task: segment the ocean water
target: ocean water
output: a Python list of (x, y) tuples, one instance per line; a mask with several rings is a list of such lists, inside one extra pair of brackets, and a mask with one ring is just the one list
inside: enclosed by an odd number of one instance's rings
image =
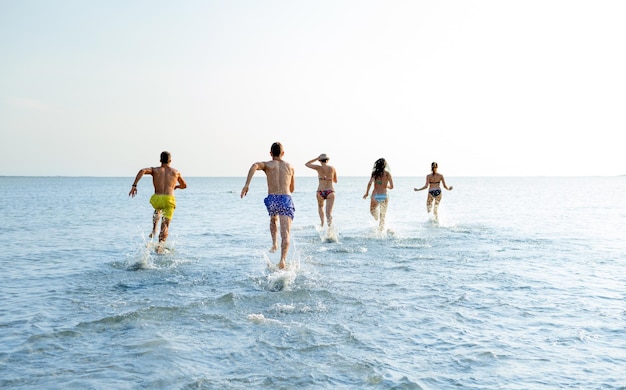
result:
[(316, 213), (315, 178), (296, 178), (295, 209), (288, 271), (273, 271), (279, 255), (269, 253), (268, 219), (262, 200), (266, 194), (264, 177), (256, 176), (246, 199), (238, 198), (245, 178), (187, 178), (189, 189), (177, 192), (178, 207), (172, 221), (166, 254), (155, 254), (149, 239), (152, 209), (148, 202), (152, 191), (149, 178), (141, 181), (137, 198), (127, 197), (133, 178), (0, 177), (1, 210), (0, 251), (0, 387), (4, 389), (296, 389), (527, 389), (531, 388), (626, 389), (626, 177), (594, 178), (446, 178), (453, 191), (444, 191), (438, 222), (432, 220), (425, 211), (426, 193), (411, 190), (423, 184), (423, 178), (395, 177), (396, 188), (390, 191), (387, 231), (379, 232), (363, 197), (368, 178), (339, 178), (334, 216), (336, 240), (327, 240)]

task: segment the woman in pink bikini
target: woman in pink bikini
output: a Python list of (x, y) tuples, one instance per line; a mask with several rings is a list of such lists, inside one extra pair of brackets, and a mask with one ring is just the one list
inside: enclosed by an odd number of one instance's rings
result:
[[(335, 193), (333, 183), (337, 183), (337, 176), (335, 168), (327, 164), (329, 157), (325, 154), (321, 154), (321, 155), (307, 162), (305, 165), (309, 168), (316, 170), (318, 174), (318, 186), (316, 195), (318, 203), (318, 211), (320, 218), (321, 226), (324, 226), (324, 202), (326, 206), (326, 220), (329, 227), (332, 223), (332, 210), (335, 198)], [(317, 161), (322, 165), (314, 164)]]

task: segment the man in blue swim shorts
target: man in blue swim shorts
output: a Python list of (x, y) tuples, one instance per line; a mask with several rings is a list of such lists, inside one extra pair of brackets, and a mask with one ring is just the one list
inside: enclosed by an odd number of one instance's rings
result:
[(273, 160), (264, 162), (256, 162), (250, 167), (245, 184), (241, 192), (241, 198), (244, 198), (248, 193), (250, 182), (256, 171), (261, 170), (265, 172), (267, 178), (268, 194), (264, 201), (270, 216), (270, 230), (272, 241), (272, 246), (269, 252), (275, 252), (278, 248), (278, 230), (280, 224), (281, 248), (281, 257), (278, 267), (282, 270), (286, 265), (286, 259), (290, 242), (290, 229), (292, 221), (294, 217), (295, 208), (290, 194), (294, 191), (295, 186), (294, 177), (294, 169), (290, 164), (282, 160), (284, 153), (283, 147), (279, 142), (275, 142), (271, 147), (270, 154)]
[(171, 160), (171, 154), (165, 150), (160, 157), (161, 166), (141, 169), (138, 173), (128, 195), (134, 198), (137, 193), (137, 184), (144, 174), (153, 176), (154, 194), (149, 201), (155, 210), (153, 216), (153, 224), (152, 233), (148, 236), (151, 238), (156, 235), (158, 222), (162, 214), (161, 227), (159, 237), (159, 244), (157, 251), (162, 252), (164, 243), (168, 235), (169, 229), (169, 225), (176, 207), (176, 201), (174, 195), (174, 190), (179, 189), (183, 189), (187, 187), (186, 183), (181, 174), (175, 169), (170, 166)]
[(281, 195), (271, 194), (263, 200), (270, 216), (277, 216), (284, 215), (290, 217), (293, 221), (295, 209), (292, 199), (290, 195)]

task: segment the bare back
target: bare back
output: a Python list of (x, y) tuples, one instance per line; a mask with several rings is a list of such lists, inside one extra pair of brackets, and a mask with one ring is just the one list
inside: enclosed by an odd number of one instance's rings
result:
[(277, 159), (258, 164), (262, 165), (261, 168), (265, 173), (267, 178), (268, 192), (270, 194), (290, 194), (294, 189), (294, 171), (290, 164), (281, 160)]
[(393, 189), (393, 181), (390, 173), (385, 171), (381, 177), (376, 178), (372, 176), (369, 182), (374, 184), (374, 186), (372, 194), (386, 194), (388, 189)]
[(314, 168), (318, 173), (318, 191), (327, 190), (334, 190), (333, 183), (337, 183), (337, 178), (335, 168), (329, 165), (324, 164), (320, 166), (315, 166)]
[(443, 179), (442, 175), (438, 173), (432, 173), (427, 175), (426, 180), (427, 183), (430, 189), (435, 189), (440, 188), (440, 184)]
[(150, 174), (152, 175), (155, 194), (162, 195), (173, 195), (177, 185), (179, 184), (183, 184), (184, 182), (179, 172), (175, 169), (169, 166), (163, 165), (165, 166), (155, 167), (151, 168)]
[(174, 195), (174, 190), (179, 189), (185, 189), (187, 185), (181, 174), (175, 169), (169, 166), (169, 163), (162, 163), (161, 167), (155, 167), (140, 169), (136, 176), (135, 180), (129, 193), (129, 196), (134, 197), (137, 193), (137, 184), (144, 175), (151, 175), (153, 179), (154, 194), (159, 195)]

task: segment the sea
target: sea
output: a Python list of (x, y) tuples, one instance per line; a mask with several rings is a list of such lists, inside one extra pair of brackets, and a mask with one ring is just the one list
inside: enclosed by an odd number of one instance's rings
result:
[(380, 230), (364, 198), (368, 177), (338, 177), (333, 228), (321, 227), (315, 197), (317, 179), (297, 176), (293, 197), (296, 209), (286, 270), (276, 269), (280, 254), (270, 252), (269, 218), (263, 202), (268, 189), (261, 173), (253, 179), (247, 198), (239, 198), (245, 177), (188, 177), (188, 189), (176, 191), (177, 205), (164, 253), (157, 253), (150, 235), (153, 210), (148, 201), (153, 191), (150, 178), (140, 181), (136, 198), (127, 196), (134, 177), (0, 177), (0, 389), (626, 389), (626, 177), (446, 177), (453, 190), (443, 192), (438, 221), (426, 212), (426, 192), (412, 190), (423, 185), (423, 177), (395, 177), (384, 230)]

